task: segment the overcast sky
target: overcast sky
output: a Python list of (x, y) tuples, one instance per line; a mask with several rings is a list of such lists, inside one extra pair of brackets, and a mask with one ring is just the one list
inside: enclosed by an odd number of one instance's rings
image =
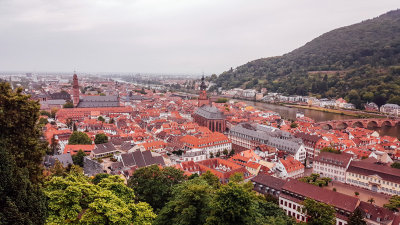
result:
[(80, 0), (0, 0), (0, 71), (25, 71), (38, 72), (42, 71), (65, 72), (76, 70), (80, 72), (131, 72), (164, 73), (216, 74), (258, 58), (281, 55), (301, 46), (316, 37), (333, 29), (362, 21), (395, 9), (400, 8), (400, 0), (241, 0)]

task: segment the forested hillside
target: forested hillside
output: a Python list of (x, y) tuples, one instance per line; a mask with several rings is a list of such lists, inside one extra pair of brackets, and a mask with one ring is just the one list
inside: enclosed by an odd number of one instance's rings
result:
[(303, 46), (289, 53), (282, 56), (259, 59), (222, 73), (214, 82), (220, 87), (227, 89), (236, 87), (249, 88), (258, 88), (265, 87), (270, 91), (275, 91), (291, 95), (315, 95), (319, 97), (345, 97), (360, 108), (363, 102), (373, 101), (380, 105), (388, 102), (400, 104), (400, 10), (395, 10), (375, 18), (356, 24), (331, 31), (320, 36)]

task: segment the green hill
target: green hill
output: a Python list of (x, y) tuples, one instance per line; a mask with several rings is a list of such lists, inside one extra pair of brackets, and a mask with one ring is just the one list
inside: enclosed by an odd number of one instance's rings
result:
[(245, 88), (260, 88), (265, 87), (270, 91), (274, 91), (292, 95), (314, 95), (318, 97), (345, 97), (360, 108), (364, 102), (373, 101), (380, 105), (387, 102), (400, 104), (400, 10), (395, 10), (375, 18), (353, 25), (336, 29), (318, 37), (301, 47), (282, 56), (265, 58), (252, 61), (229, 71), (224, 72), (214, 80), (218, 86), (227, 89), (238, 87)]

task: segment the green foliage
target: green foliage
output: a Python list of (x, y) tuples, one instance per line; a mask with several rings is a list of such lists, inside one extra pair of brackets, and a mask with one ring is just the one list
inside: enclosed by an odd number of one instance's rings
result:
[(292, 122), (290, 126), (292, 128), (297, 128), (298, 126), (298, 124), (294, 122)]
[(222, 153), (223, 153), (223, 155), (227, 156), (229, 153), (227, 149), (224, 149)]
[(40, 115), (42, 115), (46, 116), (51, 117), (51, 113), (47, 111), (43, 110), (41, 112), (40, 110)]
[(49, 123), (47, 119), (42, 117), (39, 119), (39, 125), (45, 125)]
[[(211, 225), (216, 224), (220, 225), (237, 224), (294, 224), (294, 221), (287, 217), (279, 206), (273, 203), (267, 201), (261, 196), (256, 195), (254, 191), (248, 189), (248, 187), (244, 184), (234, 182), (230, 182), (226, 185), (222, 185), (215, 193), (212, 201), (210, 205), (210, 214), (206, 221), (206, 225)], [(265, 223), (266, 220), (271, 223)]]
[(74, 106), (72, 102), (71, 101), (67, 101), (63, 106), (63, 108), (73, 108)]
[(399, 211), (400, 207), (400, 196), (396, 195), (392, 196), (389, 200), (389, 203), (384, 205), (384, 207), (389, 209), (393, 211)]
[(366, 225), (366, 223), (364, 219), (362, 211), (358, 208), (357, 207), (354, 211), (349, 217), (348, 221), (348, 225)]
[(95, 141), (94, 139), (95, 144), (100, 144), (107, 143), (108, 141), (108, 136), (106, 134), (102, 133), (98, 134), (96, 134), (95, 137)]
[(303, 203), (304, 207), (309, 219), (307, 224), (312, 225), (329, 225), (336, 224), (335, 213), (335, 209), (331, 206), (321, 202), (318, 202), (314, 200), (310, 199), (306, 199)]
[(99, 116), (98, 119), (99, 121), (104, 122), (105, 122), (105, 119), (101, 116)]
[(218, 98), (216, 102), (217, 103), (224, 103), (228, 102), (228, 99), (226, 98)]
[(82, 167), (84, 166), (84, 157), (86, 156), (85, 152), (80, 149), (75, 155), (72, 155), (72, 159), (74, 164), (79, 166)]
[(92, 184), (93, 183), (97, 185), (102, 179), (107, 178), (111, 176), (110, 174), (102, 173), (96, 175), (95, 176), (92, 180)]
[(74, 131), (71, 135), (69, 139), (68, 144), (75, 145), (87, 145), (92, 144), (92, 140), (90, 139), (86, 133), (82, 132)]
[(301, 181), (307, 183), (312, 184), (316, 186), (322, 187), (324, 186), (328, 186), (328, 185), (332, 180), (332, 179), (327, 177), (321, 178), (320, 179), (320, 175), (314, 173), (307, 177), (308, 176), (306, 176), (299, 179), (299, 181)]
[(185, 178), (182, 171), (172, 167), (168, 167), (161, 169), (156, 165), (150, 166), (137, 169), (130, 179), (128, 181), (128, 186), (135, 191), (137, 200), (146, 202), (150, 204), (156, 212), (160, 210), (168, 201), (172, 194), (172, 187), (177, 184), (181, 183)]
[(200, 177), (205, 180), (208, 184), (209, 185), (216, 188), (220, 186), (221, 184), (219, 178), (215, 175), (210, 172), (211, 171), (206, 171), (206, 173), (203, 173)]
[(391, 164), (392, 169), (393, 168), (400, 169), (400, 163), (399, 162), (395, 162)]
[(56, 176), (46, 183), (45, 188), (45, 193), (48, 199), (49, 205), (49, 216), (46, 223), (53, 224), (147, 224), (151, 224), (156, 215), (152, 211), (151, 207), (145, 203), (141, 203), (135, 204), (134, 199), (134, 194), (133, 190), (125, 185), (122, 179), (118, 176), (110, 176), (101, 180), (97, 185), (92, 183), (83, 174), (72, 171), (65, 177), (60, 177)]
[(0, 224), (43, 224), (47, 215), (46, 204), (46, 199), (44, 194), (38, 185), (34, 185), (29, 179), (29, 169), (17, 167), (16, 163), (12, 156), (4, 147), (0, 146), (0, 202)]
[(398, 68), (400, 61), (400, 10), (396, 10), (376, 18), (328, 32), (316, 38), (305, 45), (283, 56), (258, 59), (223, 73), (213, 80), (218, 88), (229, 89), (237, 87), (258, 89), (264, 86), (270, 91), (283, 93), (289, 95), (306, 95), (312, 94), (324, 97), (345, 97), (359, 108), (363, 108), (363, 103), (374, 101), (379, 107), (388, 101), (399, 102), (400, 90), (400, 72)]
[(17, 168), (25, 168), (28, 173), (28, 179), (34, 183), (38, 183), (42, 174), (41, 164), (43, 157), (48, 150), (48, 143), (40, 140), (41, 134), (40, 126), (37, 122), (39, 118), (39, 112), (40, 106), (37, 101), (30, 100), (30, 96), (22, 94), (22, 89), (18, 89), (14, 92), (8, 83), (0, 82), (0, 146), (9, 153), (16, 164)]
[(37, 101), (30, 100), (30, 96), (22, 94), (22, 89), (18, 89), (14, 92), (8, 83), (0, 82), (0, 181), (0, 224), (43, 224), (47, 215), (46, 204), (46, 200), (44, 194), (40, 188), (40, 184), (42, 179), (42, 172), (41, 163), (44, 155), (48, 150), (46, 142), (40, 140), (41, 135), (40, 126), (38, 122), (40, 105)]
[(207, 218), (210, 212), (210, 204), (212, 200), (214, 190), (204, 179), (198, 178), (194, 178), (196, 179), (189, 180), (181, 184), (179, 184), (173, 187), (172, 196), (171, 200), (163, 207), (156, 219), (154, 223), (156, 225), (173, 225), (177, 224), (186, 225), (201, 225), (205, 224)]
[(331, 147), (324, 147), (324, 148), (319, 151), (322, 152), (328, 152), (337, 154), (341, 154), (341, 151), (333, 148)]

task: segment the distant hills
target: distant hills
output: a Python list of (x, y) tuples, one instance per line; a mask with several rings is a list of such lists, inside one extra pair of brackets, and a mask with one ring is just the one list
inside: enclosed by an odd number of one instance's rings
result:
[(400, 10), (394, 10), (375, 18), (352, 25), (333, 30), (318, 37), (299, 48), (282, 56), (265, 58), (255, 60), (225, 72), (213, 79), (217, 86), (226, 89), (238, 87), (245, 88), (260, 88), (265, 87), (270, 91), (274, 91), (292, 95), (314, 95), (318, 97), (344, 97), (361, 109), (364, 102), (373, 101), (379, 105), (389, 102), (400, 104)]

